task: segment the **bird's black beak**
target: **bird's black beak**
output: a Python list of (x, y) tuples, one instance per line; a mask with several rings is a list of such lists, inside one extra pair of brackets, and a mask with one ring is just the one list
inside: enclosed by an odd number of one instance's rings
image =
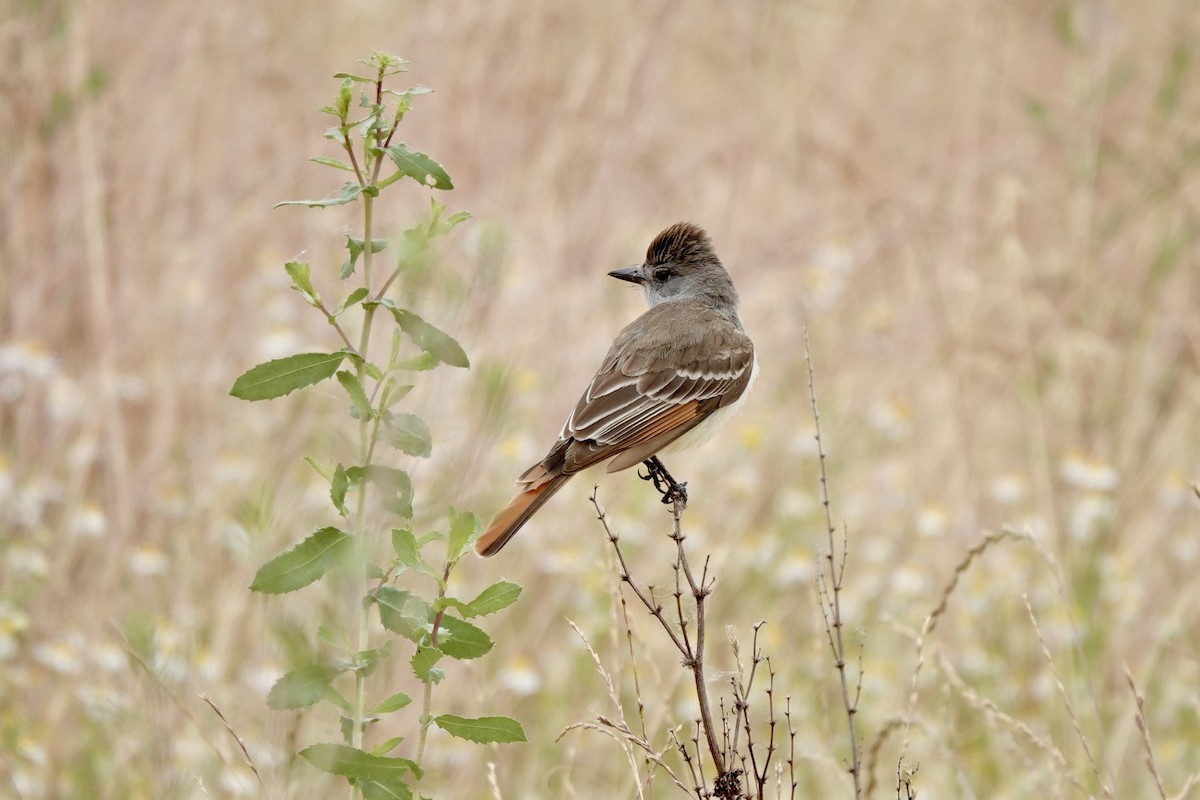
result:
[(637, 284), (643, 284), (645, 281), (642, 272), (641, 264), (611, 271), (607, 274), (617, 279)]

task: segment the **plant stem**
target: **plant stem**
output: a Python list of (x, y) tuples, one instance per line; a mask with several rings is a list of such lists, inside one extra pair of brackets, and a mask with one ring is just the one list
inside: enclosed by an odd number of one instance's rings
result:
[[(433, 681), (428, 679), (424, 684), (422, 713), (420, 719), (420, 728), (415, 761), (418, 765), (422, 764), (424, 750), (426, 745), (427, 733), (431, 719), (430, 717)], [(437, 647), (440, 624), (443, 616), (443, 610), (438, 610), (434, 617), (430, 642), (432, 647)], [(451, 567), (451, 563), (448, 559), (443, 572), (442, 582), (439, 587), (438, 596), (439, 601), (445, 597)]]
[[(364, 285), (369, 291), (371, 287), (372, 247), (373, 212), (374, 198), (364, 192), (362, 196), (364, 203), (364, 236), (362, 256), (363, 260), (363, 267)], [(365, 351), (360, 350), (361, 353), (365, 356)], [(364, 332), (369, 329), (364, 328)]]
[[(359, 602), (358, 652), (369, 650), (369, 629), (371, 604), (365, 601), (370, 589), (369, 557), (366, 542), (366, 513), (367, 481), (365, 474), (359, 485), (354, 538), (358, 544), (361, 574), (362, 598)], [(355, 688), (351, 734), (351, 747), (362, 749), (366, 693), (364, 672), (360, 669), (355, 672)], [(373, 217), (373, 197), (366, 193), (362, 195), (363, 205), (364, 246), (363, 255), (363, 278), (369, 291), (371, 276)], [(356, 366), (356, 375), (361, 386), (365, 381), (371, 329), (375, 307), (367, 306), (364, 313)], [(370, 466), (379, 425), (370, 428), (370, 417), (364, 416), (359, 419), (359, 461), (364, 470)], [(359, 794), (358, 787), (352, 784), (349, 797), (353, 800)]]
[[(718, 778), (726, 772), (726, 761), (719, 742), (710, 704), (704, 670), (705, 624), (705, 600), (711, 591), (707, 558), (698, 583), (687, 560), (681, 524), (684, 503), (677, 498), (672, 504), (673, 528), (670, 537), (677, 547), (677, 556), (674, 564), (676, 588), (675, 599), (679, 631), (675, 631), (665, 618), (662, 605), (653, 596), (653, 589), (648, 595), (634, 582), (619, 544), (618, 537), (609, 527), (606, 515), (598, 501), (595, 486), (589, 499), (593, 506), (618, 559), (621, 581), (629, 586), (639, 600), (662, 627), (682, 657), (684, 667), (692, 672), (701, 718), (700, 723)], [(689, 635), (682, 602), (681, 573), (685, 579), (694, 602), (696, 632), (694, 641)], [(691, 768), (686, 748), (681, 748), (681, 752)], [(694, 737), (695, 746), (699, 748), (699, 739)]]
[(847, 674), (840, 595), (848, 553), (848, 534), (844, 527), (840, 563), (836, 556), (835, 528), (831, 515), (825, 452), (820, 430), (820, 417), (815, 393), (814, 370), (809, 348), (807, 327), (804, 334), (804, 343), (811, 411), (813, 415), (818, 456), (820, 485), (829, 549), (825, 555), (829, 571), (828, 588), (824, 588), (822, 573), (818, 573), (819, 595), (829, 643), (835, 659), (844, 707), (847, 715), (851, 755), (849, 771), (852, 776), (856, 800), (864, 797), (861, 782), (861, 756), (856, 725), (856, 717), (862, 684), (862, 666), (860, 654), (858, 685), (852, 700)]
[[(369, 562), (365, 545), (366, 526), (365, 522), (366, 506), (366, 482), (365, 475), (358, 488), (359, 488), (355, 527), (355, 540), (358, 546), (358, 557), (360, 562), (362, 585), (366, 586), (369, 579), (367, 566)], [(365, 714), (365, 676), (362, 669), (355, 670), (355, 688), (351, 734), (351, 746), (357, 749), (362, 748), (363, 730), (363, 721)], [(359, 653), (369, 648), (369, 623), (370, 603), (359, 602), (358, 649)], [(369, 451), (367, 425), (367, 419), (363, 418), (359, 424), (360, 456), (365, 469), (367, 455)], [(351, 800), (359, 795), (357, 785), (351, 784), (349, 794)], [(365, 370), (360, 365), (358, 371), (360, 380)], [(365, 346), (368, 328), (364, 328), (363, 342)]]
[(707, 561), (700, 583), (696, 582), (687, 560), (683, 543), (685, 538), (681, 531), (682, 504), (677, 499), (672, 506), (674, 529), (671, 537), (677, 545), (677, 563), (682, 570), (694, 600), (696, 633), (694, 648), (689, 666), (692, 671), (703, 725), (711, 756), (718, 776), (724, 774), (726, 767), (723, 753), (718, 742), (710, 705), (704, 670), (705, 628), (705, 599), (708, 594), (707, 575)]

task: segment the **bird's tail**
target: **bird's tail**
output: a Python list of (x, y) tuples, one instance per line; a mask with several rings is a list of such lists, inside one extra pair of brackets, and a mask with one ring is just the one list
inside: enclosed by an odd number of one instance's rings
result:
[(571, 476), (560, 474), (533, 488), (521, 492), (515, 496), (505, 508), (498, 513), (484, 532), (475, 542), (475, 549), (478, 554), (485, 557), (493, 556), (502, 549), (505, 545), (529, 519)]

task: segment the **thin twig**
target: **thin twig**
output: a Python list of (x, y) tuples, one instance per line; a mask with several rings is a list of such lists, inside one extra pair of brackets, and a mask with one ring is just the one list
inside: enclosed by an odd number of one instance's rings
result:
[[(672, 504), (673, 526), (672, 538), (677, 546), (678, 562), (686, 579), (694, 600), (696, 625), (695, 644), (688, 666), (693, 674), (700, 711), (710, 751), (718, 776), (726, 772), (725, 760), (716, 740), (704, 671), (705, 625), (705, 598), (710, 594), (712, 585), (707, 579), (709, 562), (706, 556), (700, 583), (697, 584), (687, 560), (681, 526), (682, 504), (676, 499)], [(685, 622), (681, 613), (680, 624)]]
[[(134, 648), (122, 630), (113, 624), (112, 629), (122, 641), (126, 653), (142, 670), (153, 683), (170, 698), (173, 704), (185, 715), (221, 762), (232, 773), (235, 766), (230, 763), (222, 749), (209, 733), (206, 726), (202, 725), (195, 713), (183, 701), (161, 678)], [(262, 786), (262, 779), (252, 762), (251, 767)], [(270, 800), (270, 795), (264, 784), (264, 796)], [(232, 734), (232, 729), (226, 724), (226, 729)], [(235, 739), (239, 737), (234, 733)]]
[(347, 153), (359, 184), (362, 187), (366, 187), (367, 183), (358, 163), (353, 143), (349, 134), (355, 126), (348, 124), (344, 124), (341, 129), (341, 133), (343, 137), (343, 146)]
[(1161, 800), (1167, 800), (1164, 784), (1156, 765), (1150, 733), (1144, 714), (1144, 697), (1138, 689), (1128, 665), (1125, 664), (1125, 676), (1136, 703), (1135, 721), (1141, 734), (1142, 742), (1146, 752), (1146, 758), (1145, 762), (1148, 769), (1155, 781)]
[(916, 640), (916, 661), (911, 679), (904, 732), (899, 760), (903, 762), (906, 757), (910, 741), (911, 722), (914, 718), (919, 689), (919, 677), (925, 661), (925, 642), (934, 631), (963, 575), (977, 559), (993, 545), (1008, 539), (1026, 541), (1037, 546), (1031, 534), (1006, 528), (1000, 531), (987, 534), (979, 543), (970, 548), (954, 569), (950, 579), (942, 590), (937, 606), (925, 619)]
[(1181, 790), (1174, 796), (1173, 800), (1184, 800), (1189, 794), (1191, 789), (1195, 786), (1200, 785), (1200, 770), (1189, 776)]
[(789, 695), (786, 699), (784, 718), (788, 726), (789, 742), (789, 752), (787, 761), (790, 786), (789, 798), (794, 798), (798, 785), (795, 774), (795, 743), (797, 731), (792, 723), (791, 711), (790, 706), (791, 697)]
[(877, 784), (875, 769), (881, 749), (890, 735), (895, 731), (903, 729), (906, 723), (906, 717), (894, 717), (885, 721), (883, 726), (879, 731), (870, 747), (867, 751), (864, 770), (867, 777), (867, 784), (864, 796), (872, 797)]
[(669, 739), (679, 752), (685, 763), (688, 768), (692, 783), (692, 789), (697, 796), (702, 796), (704, 788), (702, 777), (698, 770), (695, 762), (692, 758), (687, 746), (676, 737), (675, 729), (668, 730)]
[(378, 302), (382, 300), (391, 284), (394, 282), (401, 272), (401, 268), (397, 267), (387, 279), (371, 299), (371, 302)]
[[(623, 744), (628, 751), (630, 745), (634, 746), (643, 751), (649, 759), (666, 772), (677, 786), (687, 792), (689, 788), (663, 759), (663, 754), (655, 750), (647, 741), (630, 730), (624, 722), (616, 723), (602, 715), (596, 715), (597, 723), (589, 723), (583, 722), (575, 723), (563, 729), (556, 741), (560, 739), (567, 733), (574, 730), (590, 730), (600, 732)], [(672, 736), (673, 743), (678, 741)], [(669, 743), (668, 747), (675, 746)]]
[(221, 721), (225, 728), (237, 743), (243, 755), (245, 762), (257, 778), (265, 797), (269, 799), (271, 795), (249, 752), (244, 740), (235, 730), (215, 702), (204, 693), (198, 693), (199, 698), (209, 706)]
[[(615, 592), (619, 601), (630, 661), (637, 707), (637, 714), (643, 740), (649, 741), (649, 736), (646, 726), (645, 709), (638, 667), (638, 662), (634, 646), (632, 626), (627, 603), (625, 597), (618, 584)], [(649, 789), (650, 796), (653, 797), (654, 762), (647, 757), (647, 785)]]
[(941, 656), (938, 660), (938, 666), (951, 684), (968, 704), (998, 720), (1022, 736), (1049, 756), (1061, 770), (1066, 779), (1088, 797), (1092, 797), (1071, 769), (1065, 757), (1053, 742), (1035, 732), (1029, 725), (1014, 718), (1002, 710), (991, 700), (979, 694), (964, 681), (947, 659)]
[(1100, 787), (1105, 796), (1111, 798), (1112, 794), (1106, 784), (1091, 750), (1088, 740), (1084, 734), (1065, 686), (1059, 674), (1055, 663), (1028, 598), (1027, 594), (1022, 597), (1024, 604), (1045, 658), (1050, 666), (1056, 685), (1073, 727)]
[(502, 800), (502, 796), (498, 782), (496, 770), (496, 763), (492, 761), (487, 762), (488, 773), (488, 782), (492, 792), (492, 796), (493, 800)]
[[(825, 555), (829, 572), (829, 584), (824, 583), (823, 570), (818, 569), (818, 586), (822, 612), (838, 675), (844, 707), (847, 715), (851, 755), (849, 770), (853, 780), (856, 800), (862, 797), (861, 774), (861, 758), (856, 723), (858, 692), (852, 701), (847, 677), (840, 596), (848, 553), (848, 535), (844, 527), (840, 563), (836, 559), (836, 529), (832, 521), (825, 453), (820, 431), (820, 417), (815, 390), (814, 370), (806, 326), (804, 341), (810, 403), (813, 417), (818, 456), (821, 491), (829, 549)], [(859, 688), (862, 679), (860, 659)]]
[[(608, 523), (606, 513), (597, 500), (598, 487), (594, 487), (589, 498), (616, 554), (621, 572), (621, 580), (632, 589), (635, 595), (666, 632), (682, 657), (684, 666), (692, 672), (704, 736), (718, 776), (725, 772), (725, 761), (713, 720), (704, 671), (705, 621), (705, 598), (711, 593), (712, 583), (708, 576), (709, 561), (707, 557), (698, 582), (688, 562), (681, 525), (682, 503), (676, 501), (672, 503), (673, 528), (670, 538), (676, 543), (677, 555), (673, 568), (676, 574), (676, 611), (679, 627), (678, 633), (666, 619), (661, 604), (634, 582), (619, 544), (619, 537), (613, 533)], [(688, 624), (682, 601), (683, 590), (679, 575), (681, 574), (693, 599), (695, 614), (695, 627), (694, 642), (688, 631)]]
[(768, 737), (767, 754), (764, 761), (762, 772), (759, 778), (759, 790), (761, 796), (769, 770), (769, 766), (776, 752), (775, 743), (777, 720), (774, 707), (775, 673), (769, 658), (766, 659), (768, 674), (768, 688), (766, 692), (768, 703), (768, 722), (769, 730)]
[(322, 301), (318, 300), (317, 308), (324, 314), (329, 324), (333, 326), (344, 342), (348, 351), (356, 355), (360, 355), (354, 346), (335, 316), (327, 309)]
[[(897, 763), (897, 800), (915, 800), (916, 796), (916, 791), (912, 784), (912, 780), (919, 768), (919, 764), (911, 770), (904, 769), (902, 760)], [(903, 795), (900, 793), (903, 789)]]
[[(615, 725), (602, 715), (597, 715), (598, 720), (612, 728), (628, 730), (620, 700), (614, 684), (608, 672), (604, 667), (598, 655), (583, 632), (574, 621), (567, 619), (568, 623), (580, 638), (606, 685), (611, 700), (619, 719), (619, 725)], [(630, 763), (631, 768), (635, 775), (639, 775), (635, 756), (629, 739), (617, 739), (623, 743), (623, 748)], [(576, 727), (588, 727), (586, 723), (578, 723), (567, 728), (560, 734), (559, 738), (568, 731)], [(638, 784), (638, 797), (642, 797), (640, 778)]]
[[(740, 647), (735, 635), (730, 634), (730, 643), (734, 654), (737, 671), (731, 682), (734, 694), (734, 710), (733, 737), (729, 752), (740, 753), (738, 746), (738, 735), (740, 730), (744, 730), (746, 737), (745, 754), (741, 757), (744, 763), (748, 757), (749, 765), (742, 763), (748, 783), (751, 778), (758, 797), (762, 797), (770, 769), (770, 765), (775, 749), (775, 732), (776, 722), (773, 703), (774, 681), (775, 675), (768, 659), (764, 657), (758, 643), (759, 632), (766, 623), (764, 619), (753, 626), (752, 659), (748, 678), (743, 682), (744, 669), (740, 656)], [(759, 767), (750, 714), (750, 698), (759, 664), (767, 661), (769, 685), (767, 689), (769, 738), (763, 762)]]
[(621, 572), (620, 579), (628, 585), (643, 605), (660, 624), (671, 639), (677, 650), (687, 658), (690, 654), (690, 645), (685, 645), (684, 642), (666, 620), (662, 609), (662, 605), (641, 590), (633, 580), (619, 545), (619, 537), (610, 530), (606, 513), (598, 501), (597, 491), (598, 487), (594, 486), (589, 499), (596, 511), (598, 519), (601, 523), (616, 554)]

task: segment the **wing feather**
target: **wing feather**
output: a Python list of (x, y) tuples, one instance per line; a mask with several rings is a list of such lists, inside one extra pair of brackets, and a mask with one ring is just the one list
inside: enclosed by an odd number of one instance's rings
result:
[[(662, 303), (625, 329), (616, 339), (601, 367), (563, 427), (559, 442), (542, 463), (549, 474), (575, 472), (661, 437), (667, 438), (672, 429), (688, 430), (716, 409), (738, 400), (749, 383), (754, 362), (753, 347), (748, 337), (734, 324), (707, 308), (664, 309)], [(663, 319), (667, 311), (674, 312), (675, 320)], [(664, 339), (662, 331), (675, 334)], [(645, 331), (658, 332), (648, 337)]]

